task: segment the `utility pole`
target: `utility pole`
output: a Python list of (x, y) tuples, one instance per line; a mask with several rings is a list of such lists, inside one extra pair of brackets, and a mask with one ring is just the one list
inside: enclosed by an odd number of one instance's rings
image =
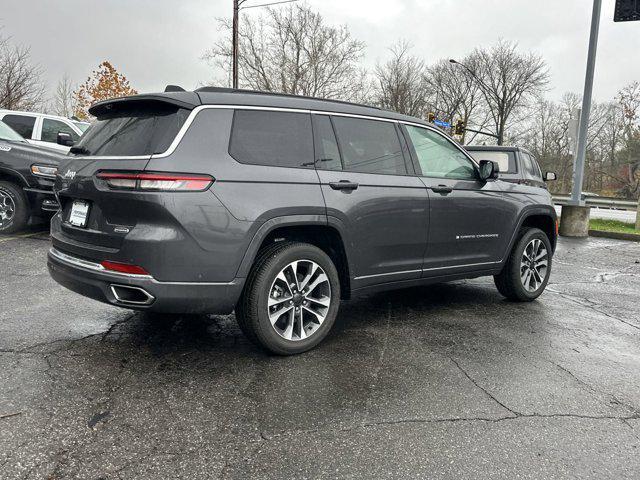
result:
[(256, 5), (242, 6), (247, 0), (233, 0), (233, 10), (232, 33), (232, 86), (234, 89), (238, 89), (238, 67), (239, 47), (239, 43), (238, 39), (239, 35), (239, 11), (245, 9), (267, 7), (276, 5), (296, 2), (300, 0), (282, 0), (266, 3)]
[(602, 0), (594, 0), (593, 5), (590, 35), (586, 74), (581, 113), (578, 134), (578, 139), (576, 151), (573, 184), (571, 203), (574, 205), (584, 205), (582, 198), (582, 189), (584, 177), (584, 170), (587, 142), (587, 136), (591, 105), (595, 65)]
[(234, 89), (238, 89), (238, 50), (239, 8), (239, 0), (233, 0), (233, 11), (232, 34), (232, 86)]
[(580, 116), (574, 165), (572, 193), (569, 204), (562, 206), (559, 232), (561, 236), (577, 237), (588, 237), (589, 227), (590, 208), (586, 206), (582, 196), (582, 192), (589, 120), (590, 113), (595, 65), (602, 0), (594, 0), (593, 4), (585, 83)]

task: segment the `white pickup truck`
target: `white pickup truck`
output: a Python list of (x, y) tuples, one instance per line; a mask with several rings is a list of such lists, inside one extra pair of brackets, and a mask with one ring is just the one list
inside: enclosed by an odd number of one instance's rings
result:
[[(23, 137), (29, 143), (35, 145), (57, 150), (67, 154), (69, 150), (72, 142), (77, 142), (82, 134), (88, 127), (90, 123), (73, 120), (58, 116), (40, 113), (6, 110), (0, 110), (0, 119)], [(62, 136), (65, 140), (60, 140), (58, 133), (67, 134)], [(72, 139), (69, 143), (69, 135)]]

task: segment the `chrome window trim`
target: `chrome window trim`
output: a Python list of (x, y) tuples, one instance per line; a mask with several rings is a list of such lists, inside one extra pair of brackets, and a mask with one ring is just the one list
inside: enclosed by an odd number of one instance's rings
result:
[[(304, 109), (280, 107), (241, 105), (227, 105), (213, 104), (211, 105), (201, 105), (193, 109), (171, 144), (165, 152), (152, 155), (150, 159), (163, 158), (167, 157), (174, 153), (174, 152), (196, 117), (201, 111), (210, 109), (217, 110), (249, 110), (272, 111), (313, 114), (320, 115), (338, 116), (388, 122), (398, 124), (403, 121), (369, 115), (354, 114), (310, 109)], [(424, 128), (429, 128), (437, 132), (437, 130), (427, 126), (415, 123), (414, 125), (420, 126)], [(94, 159), (100, 157), (90, 157)]]
[(152, 157), (152, 155), (132, 156), (97, 156), (75, 155), (71, 154), (71, 158), (75, 159), (98, 160), (150, 160)]
[(170, 145), (164, 152), (150, 155), (126, 156), (78, 156), (73, 158), (85, 158), (93, 160), (118, 160), (125, 159), (130, 160), (145, 159), (149, 160), (168, 157), (174, 153), (178, 146), (200, 112), (204, 110), (247, 110), (270, 111), (312, 114), (320, 115), (337, 116), (387, 122), (402, 125), (409, 125), (430, 130), (440, 135), (451, 143), (461, 152), (477, 167), (479, 164), (460, 146), (453, 142), (445, 135), (436, 128), (432, 126), (404, 120), (398, 120), (372, 115), (356, 114), (310, 109), (264, 106), (233, 104), (209, 104), (207, 105), (199, 105), (192, 110)]

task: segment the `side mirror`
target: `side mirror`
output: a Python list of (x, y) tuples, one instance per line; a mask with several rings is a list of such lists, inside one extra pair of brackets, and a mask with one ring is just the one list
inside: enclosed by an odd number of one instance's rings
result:
[(544, 180), (547, 181), (553, 181), (557, 180), (557, 176), (555, 172), (546, 172), (544, 175)]
[(494, 180), (498, 178), (499, 170), (499, 166), (497, 162), (488, 160), (481, 160), (479, 163), (479, 169), (480, 177), (483, 181), (487, 181)]
[(74, 145), (74, 142), (72, 136), (68, 133), (62, 132), (58, 132), (57, 137), (56, 143), (60, 145), (70, 147)]

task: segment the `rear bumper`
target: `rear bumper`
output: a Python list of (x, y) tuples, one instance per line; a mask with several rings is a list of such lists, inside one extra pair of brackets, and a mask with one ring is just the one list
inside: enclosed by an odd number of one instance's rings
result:
[[(225, 283), (180, 282), (161, 282), (148, 275), (137, 275), (123, 274), (105, 271), (100, 264), (69, 255), (52, 247), (48, 254), (48, 269), (52, 278), (65, 287), (84, 296), (106, 303), (130, 309), (170, 313), (219, 314), (228, 314), (232, 312), (241, 294), (244, 283), (244, 278)], [(129, 299), (122, 292), (138, 292)]]

